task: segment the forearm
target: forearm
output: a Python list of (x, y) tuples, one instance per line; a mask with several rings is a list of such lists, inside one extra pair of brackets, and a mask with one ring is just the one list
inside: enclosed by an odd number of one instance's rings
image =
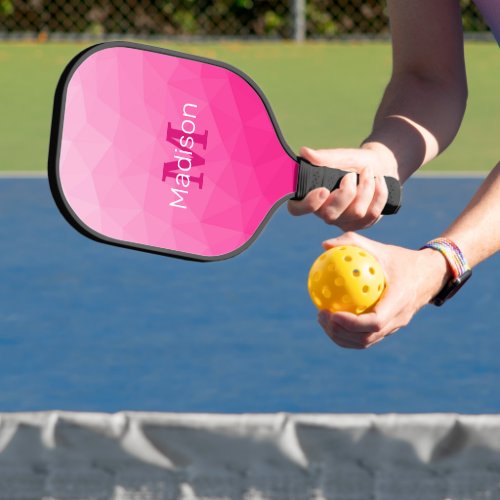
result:
[[(473, 267), (500, 250), (500, 164), (499, 162), (482, 184), (468, 205), (455, 221), (442, 233), (441, 237), (449, 238), (461, 249), (470, 267)], [(421, 268), (426, 271), (422, 274), (422, 281), (419, 286), (425, 303), (435, 296), (452, 276), (451, 270), (442, 254), (431, 249), (427, 248), (420, 251), (423, 261)]]
[(393, 76), (386, 90), (376, 115), (372, 132), (362, 145), (365, 148), (378, 150), (384, 157), (385, 161), (391, 164), (392, 173), (397, 175), (403, 183), (415, 170), (435, 157), (447, 147), (454, 138), (460, 126), (465, 109), (467, 91), (465, 82), (429, 81), (416, 75), (406, 73)]
[(377, 112), (371, 134), (364, 142), (364, 148), (376, 149), (403, 182), (420, 166), (433, 158), (447, 147), (456, 135), (465, 110), (467, 92), (460, 7), (459, 0), (409, 0), (402, 2), (398, 0), (388, 0), (387, 5), (391, 28), (393, 69), (391, 78)]
[(500, 250), (500, 161), (490, 173), (463, 212), (441, 236), (452, 239), (460, 247), (471, 267), (476, 265)]

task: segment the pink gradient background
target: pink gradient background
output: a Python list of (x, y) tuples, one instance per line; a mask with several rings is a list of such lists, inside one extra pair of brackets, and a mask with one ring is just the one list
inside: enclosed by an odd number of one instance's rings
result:
[[(278, 138), (266, 109), (257, 92), (241, 77), (225, 68), (165, 54), (125, 47), (108, 47), (94, 53), (82, 62), (67, 85), (59, 163), (59, 175), (64, 197), (80, 220), (97, 233), (116, 240), (208, 257), (222, 256), (239, 248), (249, 240), (273, 206), (296, 189), (296, 161), (286, 153)], [(163, 164), (173, 160), (175, 146), (166, 141), (167, 122), (180, 129), (184, 103), (197, 103), (196, 133), (208, 132), (207, 150), (197, 143), (192, 150), (205, 158), (205, 165), (192, 168), (190, 173), (197, 178), (203, 171), (203, 188), (192, 182), (185, 197), (186, 210), (169, 206), (176, 198), (169, 188), (180, 188), (172, 177), (162, 181)]]

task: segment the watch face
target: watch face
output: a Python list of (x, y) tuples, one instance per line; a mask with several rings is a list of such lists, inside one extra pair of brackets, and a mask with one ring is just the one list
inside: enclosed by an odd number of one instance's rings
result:
[(460, 276), (449, 281), (441, 291), (432, 301), (433, 304), (440, 306), (449, 299), (455, 295), (468, 280), (472, 274), (472, 270), (468, 269), (465, 273)]

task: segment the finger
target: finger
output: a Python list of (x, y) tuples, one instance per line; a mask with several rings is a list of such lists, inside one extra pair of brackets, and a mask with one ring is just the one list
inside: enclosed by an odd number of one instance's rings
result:
[(337, 325), (332, 324), (329, 333), (330, 338), (335, 338), (343, 342), (359, 349), (365, 348), (368, 342), (367, 341), (369, 334), (356, 334), (348, 331)]
[(352, 231), (348, 231), (340, 236), (326, 240), (322, 242), (322, 246), (326, 249), (332, 248), (336, 246), (349, 245), (356, 245), (364, 248), (370, 252), (370, 247), (373, 242), (367, 238), (357, 233)]
[(325, 332), (334, 342), (343, 347), (359, 349), (366, 349), (382, 341), (386, 336), (396, 332), (399, 328), (392, 329), (389, 333), (379, 332), (363, 331), (359, 332), (346, 329), (338, 319), (343, 315), (360, 317), (349, 313), (331, 313), (325, 310), (320, 312), (318, 316), (318, 320)]
[(359, 179), (356, 191), (356, 195), (354, 199), (344, 212), (344, 217), (346, 223), (363, 220), (367, 214), (369, 208), (373, 201), (375, 190), (375, 180), (372, 167), (368, 167), (361, 170), (359, 174)]
[(384, 336), (380, 336), (382, 337), (376, 339), (376, 340), (371, 341), (367, 344), (365, 348), (370, 348), (384, 340), (385, 338)]
[[(299, 203), (295, 201), (289, 202), (288, 206), (289, 210), (292, 215), (303, 215), (309, 213), (314, 212), (330, 224), (334, 224), (338, 218), (354, 200), (358, 189), (355, 180), (349, 178), (341, 182), (340, 188), (330, 195), (328, 199), (324, 200), (322, 206), (317, 206), (320, 200), (309, 198)], [(305, 147), (302, 147), (300, 151), (301, 156), (315, 165), (326, 166), (333, 166), (341, 168), (349, 167), (356, 171), (362, 171), (366, 169), (359, 166), (359, 159), (360, 151), (355, 149), (339, 149), (317, 150)], [(373, 183), (373, 180), (366, 174), (364, 177), (365, 183)], [(366, 212), (370, 202), (366, 202), (361, 209)], [(370, 197), (368, 192), (365, 197)]]
[(331, 324), (331, 335), (344, 342), (354, 345), (360, 349), (366, 349), (378, 343), (384, 339), (387, 334), (380, 332), (355, 332), (347, 330), (335, 322), (335, 317)]
[(373, 346), (379, 343), (385, 339), (389, 336), (396, 332), (400, 328), (395, 328), (392, 332), (384, 334), (380, 333), (372, 335), (366, 338), (365, 341), (366, 342), (365, 347), (368, 348)]
[(398, 328), (396, 328), (390, 332), (385, 335), (386, 337), (389, 336), (393, 335), (395, 333), (400, 330), (399, 326)]
[(398, 294), (392, 292), (389, 285), (384, 291), (381, 298), (372, 311), (368, 313), (357, 315), (347, 312), (337, 312), (334, 319), (336, 325), (346, 331), (361, 335), (367, 336), (369, 341), (380, 337), (384, 337), (388, 334), (394, 332), (399, 328), (405, 324), (401, 317), (399, 305), (402, 301)]
[(319, 188), (314, 190), (307, 194), (305, 198), (299, 201), (295, 200), (290, 200), (288, 203), (288, 209), (290, 214), (295, 216), (299, 216), (315, 212), (320, 209), (320, 208), (331, 194), (327, 188)]
[(372, 170), (368, 168), (361, 171), (360, 176), (360, 180), (357, 189), (357, 196), (350, 206), (346, 208), (341, 217), (338, 217), (336, 224), (345, 231), (352, 231), (369, 228), (377, 223), (383, 216), (381, 215), (388, 198), (388, 189), (383, 175), (368, 175)]
[(331, 340), (336, 344), (341, 347), (349, 349), (353, 349), (360, 350), (364, 348), (356, 344), (351, 342), (348, 342), (344, 340), (328, 335)]
[(328, 311), (321, 311), (318, 315), (318, 321), (323, 328), (326, 334), (336, 343), (344, 347), (360, 349), (364, 348), (366, 345), (366, 339), (364, 335), (354, 334), (344, 329), (335, 322), (336, 313), (331, 313)]
[(358, 171), (360, 168), (360, 158), (363, 159), (363, 152), (358, 149), (348, 148), (322, 149), (313, 149), (306, 147), (302, 147), (299, 152), (300, 156), (312, 163), (321, 166), (327, 166), (339, 168), (345, 167), (353, 171)]
[(383, 293), (381, 298), (372, 311), (377, 317), (376, 321), (379, 333), (386, 336), (395, 332), (402, 327), (407, 325), (411, 320), (416, 311), (412, 306), (408, 307), (408, 297), (401, 293), (401, 290), (395, 290), (388, 284)]
[(323, 327), (323, 329), (329, 338), (335, 343), (341, 347), (345, 348), (356, 349), (363, 349), (362, 345), (356, 339), (352, 339), (343, 335), (341, 335), (336, 331), (332, 330), (331, 327)]
[(328, 336), (338, 344), (342, 343), (346, 347), (358, 349), (365, 349), (383, 340), (384, 336), (380, 335), (366, 335), (364, 334), (360, 335), (351, 333), (346, 331), (342, 329), (337, 329), (335, 330), (325, 330)]
[(377, 313), (373, 312), (357, 315), (349, 312), (337, 312), (334, 321), (337, 328), (342, 329), (347, 332), (350, 332), (354, 334), (363, 335), (367, 336), (372, 334), (379, 333), (385, 325), (383, 319), (378, 316)]
[(319, 166), (324, 166), (326, 159), (326, 155), (320, 151), (307, 147), (301, 147), (299, 151), (299, 156), (305, 159), (314, 165)]
[(368, 209), (366, 214), (365, 221), (367, 224), (372, 225), (382, 218), (381, 214), (387, 202), (388, 196), (388, 190), (387, 185), (383, 176), (377, 175), (374, 180), (375, 182), (375, 187), (372, 202)]
[(357, 177), (355, 173), (349, 173), (343, 177), (338, 188), (332, 193), (329, 196), (322, 205), (316, 212), (316, 214), (329, 224), (334, 224), (349, 206), (356, 197), (357, 187)]
[(332, 313), (331, 313), (327, 310), (320, 310), (317, 318), (320, 325), (324, 328), (330, 328), (330, 325)]

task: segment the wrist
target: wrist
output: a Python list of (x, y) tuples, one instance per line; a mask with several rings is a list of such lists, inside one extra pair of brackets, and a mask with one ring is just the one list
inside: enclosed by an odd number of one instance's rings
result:
[(456, 244), (452, 239), (441, 237), (432, 240), (425, 244), (421, 249), (430, 249), (443, 256), (446, 262), (450, 277), (438, 294), (435, 295), (431, 301), (435, 306), (440, 306), (457, 293), (464, 284), (468, 281), (472, 274), (472, 271), (460, 248)]
[(418, 268), (426, 270), (423, 276), (423, 287), (425, 291), (425, 303), (429, 303), (439, 293), (452, 277), (452, 273), (446, 259), (441, 253), (429, 248), (424, 248), (418, 251), (423, 260)]
[(368, 150), (373, 152), (379, 157), (380, 163), (382, 166), (382, 170), (380, 173), (399, 179), (398, 164), (395, 156), (393, 152), (387, 146), (380, 142), (367, 140), (361, 145), (361, 149)]

